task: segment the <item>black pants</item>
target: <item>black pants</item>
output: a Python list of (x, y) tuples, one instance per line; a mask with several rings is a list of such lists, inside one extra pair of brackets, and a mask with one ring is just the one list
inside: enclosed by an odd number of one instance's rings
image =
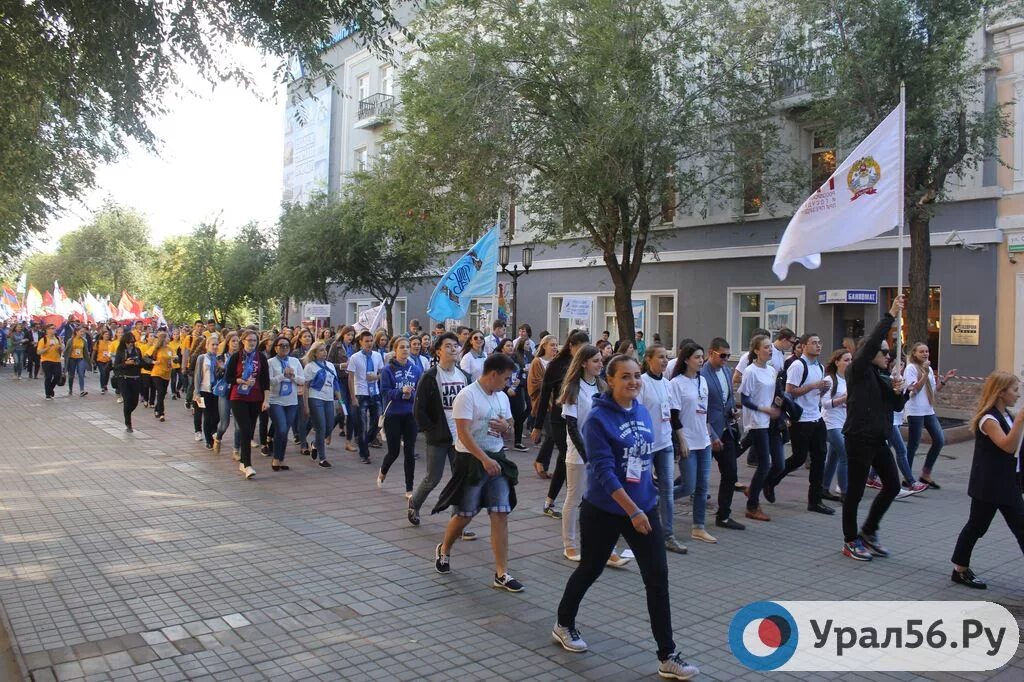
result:
[(184, 384), (184, 379), (180, 368), (172, 368), (170, 386), (170, 390), (175, 397), (179, 397)]
[(717, 462), (720, 473), (720, 485), (717, 498), (718, 510), (716, 514), (716, 520), (723, 521), (731, 517), (731, 507), (735, 489), (735, 484), (738, 479), (737, 464), (738, 452), (737, 445), (733, 437), (733, 431), (727, 428), (722, 435), (723, 448), (718, 452), (713, 452), (713, 456)]
[(236, 421), (236, 427), (239, 431), (240, 437), (240, 461), (243, 466), (251, 466), (251, 443), (257, 425), (261, 404), (257, 402), (236, 400), (231, 400), (230, 404), (232, 413)]
[(202, 433), (204, 410), (197, 405), (193, 405), (192, 409), (193, 421), (193, 429), (195, 433)]
[(580, 520), (581, 557), (579, 565), (569, 578), (557, 610), (558, 624), (567, 627), (575, 627), (578, 610), (587, 591), (600, 576), (620, 534), (633, 551), (645, 586), (647, 605), (652, 631), (658, 648), (657, 652), (659, 660), (665, 660), (676, 651), (673, 639), (669, 595), (667, 561), (660, 518), (656, 506), (646, 512), (652, 529), (646, 536), (636, 531), (627, 516), (609, 513), (584, 500), (581, 505)]
[(1021, 549), (1024, 554), (1024, 500), (1017, 498), (1013, 504), (997, 504), (972, 498), (969, 519), (961, 531), (957, 540), (952, 558), (952, 562), (956, 565), (969, 567), (973, 550), (978, 540), (985, 535), (996, 513), (1001, 513), (1007, 525), (1016, 538)]
[(45, 361), (41, 363), (44, 376), (44, 389), (45, 397), (54, 397), (55, 392), (55, 388), (61, 375), (62, 369), (60, 362)]
[(528, 412), (525, 400), (525, 394), (521, 389), (517, 391), (515, 396), (509, 398), (514, 424), (514, 444), (522, 444), (524, 424), (528, 415)]
[(27, 355), (26, 364), (30, 378), (37, 378), (39, 374), (41, 366), (41, 359), (37, 352), (31, 352)]
[(202, 410), (202, 430), (205, 438), (206, 444), (212, 446), (217, 430), (220, 419), (219, 410), (219, 399), (211, 392), (201, 392), (200, 394), (204, 402), (204, 407)]
[(165, 400), (167, 393), (169, 384), (169, 380), (159, 376), (153, 375), (152, 378), (153, 393), (155, 402), (155, 414), (159, 417), (165, 415)]
[(535, 461), (541, 464), (544, 471), (548, 470), (555, 443), (550, 426), (550, 418), (546, 423), (539, 425), (535, 424), (533, 428), (540, 428), (542, 431), (542, 440)]
[(784, 471), (772, 481), (772, 485), (777, 485), (786, 476), (802, 467), (810, 455), (811, 463), (809, 475), (808, 505), (819, 504), (822, 500), (824, 467), (827, 454), (827, 431), (823, 418), (813, 422), (800, 422), (792, 424), (790, 428), (792, 455), (786, 459)]
[(382, 463), (380, 471), (386, 476), (391, 466), (397, 459), (401, 449), (404, 454), (404, 463), (405, 485), (406, 492), (412, 492), (413, 488), (415, 468), (415, 445), (417, 434), (417, 428), (414, 416), (410, 414), (390, 415), (386, 416), (384, 422), (384, 429), (388, 451)]
[(111, 362), (101, 362), (96, 365), (99, 371), (100, 385), (102, 391), (106, 391), (110, 382), (111, 366)]
[(260, 412), (258, 420), (258, 426), (259, 442), (261, 446), (266, 446), (270, 445), (270, 437), (269, 433), (270, 423), (270, 417), (269, 410)]
[(137, 377), (128, 378), (122, 376), (119, 380), (120, 391), (123, 402), (123, 411), (125, 424), (128, 428), (132, 426), (132, 414), (138, 405), (141, 386), (141, 380)]
[(152, 374), (140, 374), (140, 401), (153, 408), (155, 400), (150, 398), (153, 387)]
[(567, 449), (567, 426), (563, 419), (550, 420), (550, 431), (558, 451), (555, 469), (550, 482), (547, 497), (554, 501), (564, 485), (566, 476), (566, 470), (565, 461)]
[(848, 466), (848, 485), (842, 513), (842, 523), (844, 540), (849, 543), (858, 537), (858, 507), (863, 495), (869, 471), (873, 466), (881, 481), (882, 487), (871, 506), (867, 517), (861, 528), (865, 534), (870, 535), (877, 532), (882, 518), (900, 490), (900, 479), (894, 455), (886, 443), (866, 443), (846, 438), (845, 442)]

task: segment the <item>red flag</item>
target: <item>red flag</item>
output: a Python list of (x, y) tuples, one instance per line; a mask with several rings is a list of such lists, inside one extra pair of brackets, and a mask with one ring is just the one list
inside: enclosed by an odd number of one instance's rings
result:
[(118, 320), (120, 315), (118, 309), (113, 304), (108, 301), (107, 303), (108, 311), (110, 319), (114, 320)]
[(54, 304), (54, 300), (53, 295), (48, 291), (44, 291), (42, 299), (42, 306), (52, 308)]
[(123, 290), (118, 306), (119, 309), (126, 311), (133, 311), (133, 302), (127, 291)]

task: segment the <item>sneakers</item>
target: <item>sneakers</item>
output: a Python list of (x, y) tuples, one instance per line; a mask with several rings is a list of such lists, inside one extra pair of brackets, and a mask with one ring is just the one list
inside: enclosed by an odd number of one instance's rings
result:
[(119, 396), (116, 401), (117, 404), (122, 404), (123, 402), (123, 398)]
[(474, 541), (477, 539), (477, 535), (473, 531), (464, 530), (461, 536), (461, 540), (466, 541)]
[(843, 544), (842, 554), (857, 561), (872, 561), (872, 555), (864, 545), (860, 538)]
[(357, 449), (354, 444), (350, 441), (346, 441), (345, 448), (346, 451), (351, 452), (355, 452), (358, 450)]
[(47, 401), (52, 401), (54, 398), (51, 396), (46, 396), (45, 399)]
[(81, 396), (79, 397), (84, 397), (88, 395), (88, 391), (81, 391), (79, 395)]
[(250, 479), (254, 477), (256, 473), (252, 466), (245, 466), (242, 470), (246, 479)]
[(435, 549), (435, 570), (440, 574), (447, 574), (451, 571), (449, 555), (441, 553), (442, 544), (440, 542)]
[(523, 585), (506, 572), (503, 576), (499, 576), (495, 574), (492, 586), (497, 589), (503, 589), (509, 592), (516, 593), (521, 592), (525, 589)]
[(908, 489), (912, 494), (920, 493), (929, 489), (928, 485), (920, 482), (916, 482), (909, 486)]
[(961, 572), (954, 568), (950, 579), (955, 583), (961, 584), (974, 589), (987, 589), (987, 584), (975, 575), (973, 571), (969, 568)]
[(417, 510), (410, 508), (407, 511), (407, 518), (411, 525), (416, 526), (420, 526), (420, 518)]
[(322, 467), (323, 468), (331, 468), (332, 466), (329, 461), (325, 460), (322, 460), (318, 462), (318, 466)]
[(515, 443), (513, 447), (513, 449), (517, 451), (524, 452), (529, 451), (529, 448), (524, 446), (522, 443)]
[(680, 554), (687, 554), (688, 550), (685, 545), (679, 543), (675, 536), (667, 538), (665, 542), (665, 547), (667, 551)]
[(745, 513), (745, 517), (749, 519), (766, 522), (771, 520), (769, 516), (764, 513), (760, 507), (755, 508), (757, 509), (748, 509)]
[(866, 487), (872, 488), (878, 490), (882, 490), (882, 485), (880, 481), (877, 477), (873, 477), (868, 479), (866, 483)]
[(880, 544), (879, 538), (877, 533), (868, 535), (863, 533), (862, 532), (859, 538), (862, 543), (873, 556), (882, 558), (889, 557), (891, 553), (889, 550)]
[(691, 538), (700, 541), (711, 544), (717, 543), (717, 539), (702, 528), (693, 528), (691, 531)]
[(735, 521), (731, 518), (724, 519), (716, 519), (715, 525), (718, 527), (730, 529), (735, 530), (745, 530), (745, 526)]
[(203, 435), (201, 431), (196, 431), (194, 434), (194, 441), (199, 442), (203, 439)]
[(903, 499), (911, 496), (914, 494), (911, 490), (901, 487), (897, 494), (895, 499)]
[(126, 426), (126, 427), (125, 431), (128, 433), (133, 433), (133, 428), (130, 426)]
[(567, 651), (575, 653), (581, 653), (587, 651), (588, 646), (581, 636), (578, 630), (574, 627), (569, 628), (556, 624), (552, 631), (552, 637), (554, 641), (562, 646)]
[(562, 519), (562, 513), (556, 510), (553, 504), (551, 505), (546, 504), (543, 509), (543, 514), (554, 519)]
[(665, 660), (661, 662), (658, 669), (658, 673), (660, 677), (668, 679), (681, 680), (689, 680), (699, 674), (699, 669), (683, 660), (680, 653), (675, 653)]

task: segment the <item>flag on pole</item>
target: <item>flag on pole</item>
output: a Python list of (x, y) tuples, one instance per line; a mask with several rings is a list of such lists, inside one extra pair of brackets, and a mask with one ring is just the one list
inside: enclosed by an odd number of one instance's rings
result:
[(21, 307), (16, 293), (9, 285), (3, 285), (2, 294), (3, 303), (12, 311), (17, 312)]
[(27, 293), (27, 273), (23, 273), (18, 281), (16, 292), (23, 294)]
[(804, 202), (789, 223), (780, 243), (772, 269), (780, 281), (785, 279), (791, 264), (798, 263), (809, 269), (820, 268), (822, 252), (856, 243), (874, 237), (897, 227), (901, 220), (904, 174), (904, 150), (903, 103), (901, 103), (852, 152), (821, 187)]
[(54, 298), (51, 292), (45, 291), (42, 296), (40, 304), (43, 309), (53, 309), (54, 305)]
[(386, 312), (383, 303), (375, 307), (366, 309), (361, 312), (358, 317), (357, 322), (353, 325), (357, 332), (365, 330), (374, 333), (379, 329), (383, 329), (387, 330), (386, 317)]
[(433, 320), (462, 319), (467, 315), (471, 298), (494, 295), (497, 281), (498, 239), (499, 227), (495, 226), (482, 236), (470, 250), (458, 259), (440, 280), (430, 298), (427, 311)]
[(166, 327), (167, 323), (161, 308), (157, 305), (153, 305), (152, 312), (152, 316), (156, 318), (158, 325)]
[(28, 289), (25, 300), (25, 308), (30, 315), (41, 315), (43, 312), (43, 298), (39, 291), (33, 286), (29, 286)]

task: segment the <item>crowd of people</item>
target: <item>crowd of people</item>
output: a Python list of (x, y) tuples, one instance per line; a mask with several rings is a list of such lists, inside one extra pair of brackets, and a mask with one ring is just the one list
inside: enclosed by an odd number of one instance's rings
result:
[[(944, 436), (935, 413), (935, 396), (957, 372), (935, 373), (926, 343), (911, 343), (903, 356), (885, 340), (903, 306), (899, 296), (868, 337), (825, 354), (819, 334), (757, 329), (738, 357), (724, 338), (713, 337), (706, 348), (688, 338), (673, 349), (638, 336), (612, 345), (607, 331), (597, 341), (578, 329), (563, 339), (523, 324), (511, 336), (501, 320), (486, 330), (438, 325), (428, 334), (413, 320), (403, 335), (340, 328), (222, 329), (212, 320), (170, 330), (149, 325), (5, 325), (0, 332), (0, 347), (17, 380), (42, 378), (44, 398), (51, 401), (62, 387), (85, 398), (90, 374), (98, 374), (100, 394), (115, 393), (129, 434), (136, 427), (139, 404), (161, 422), (169, 418), (168, 402), (181, 401), (197, 442), (218, 455), (230, 429), (232, 456), (245, 479), (254, 478), (253, 447), (269, 459), (272, 472), (288, 471), (290, 448), (326, 469), (334, 436), (365, 465), (373, 464), (371, 449), (385, 450), (374, 475), (377, 487), (386, 486), (394, 464), (401, 458), (407, 520), (416, 527), (428, 497), (451, 472), (431, 511), (451, 513), (433, 559), (436, 572), (450, 574), (456, 542), (476, 539), (469, 523), (483, 509), (489, 514), (494, 562), (493, 587), (515, 593), (525, 589), (509, 570), (508, 516), (515, 507), (520, 470), (510, 452), (535, 451), (531, 473), (549, 482), (541, 513), (560, 521), (564, 559), (578, 564), (565, 588), (551, 636), (569, 652), (588, 649), (575, 622), (583, 597), (607, 565), (618, 568), (635, 559), (643, 577), (661, 677), (687, 680), (698, 672), (681, 657), (673, 641), (669, 601), (667, 553), (688, 553), (676, 527), (676, 505), (686, 505), (693, 542), (718, 543), (715, 533), (746, 530), (733, 507), (736, 497), (745, 498), (744, 522), (770, 522), (761, 498), (770, 505), (783, 478), (808, 467), (807, 511), (832, 516), (841, 503), (842, 554), (861, 562), (891, 555), (878, 534), (882, 519), (893, 499), (942, 488), (935, 476)], [(1017, 378), (997, 371), (985, 383), (981, 405), (970, 426), (977, 436), (970, 483), (971, 515), (956, 544), (952, 581), (979, 589), (986, 585), (970, 568), (971, 550), (999, 511), (1024, 549), (1024, 504), (1021, 497), (1019, 448), (1024, 422), (1008, 413), (1018, 396)], [(879, 489), (863, 522), (858, 524), (859, 504), (867, 487)], [(932, 443), (916, 475), (914, 461), (924, 430)], [(417, 435), (424, 440), (423, 471), (417, 486)], [(753, 474), (741, 482), (737, 463), (745, 452)], [(712, 463), (721, 475), (717, 492), (710, 487)], [(910, 437), (904, 442), (900, 427), (906, 420)]]

